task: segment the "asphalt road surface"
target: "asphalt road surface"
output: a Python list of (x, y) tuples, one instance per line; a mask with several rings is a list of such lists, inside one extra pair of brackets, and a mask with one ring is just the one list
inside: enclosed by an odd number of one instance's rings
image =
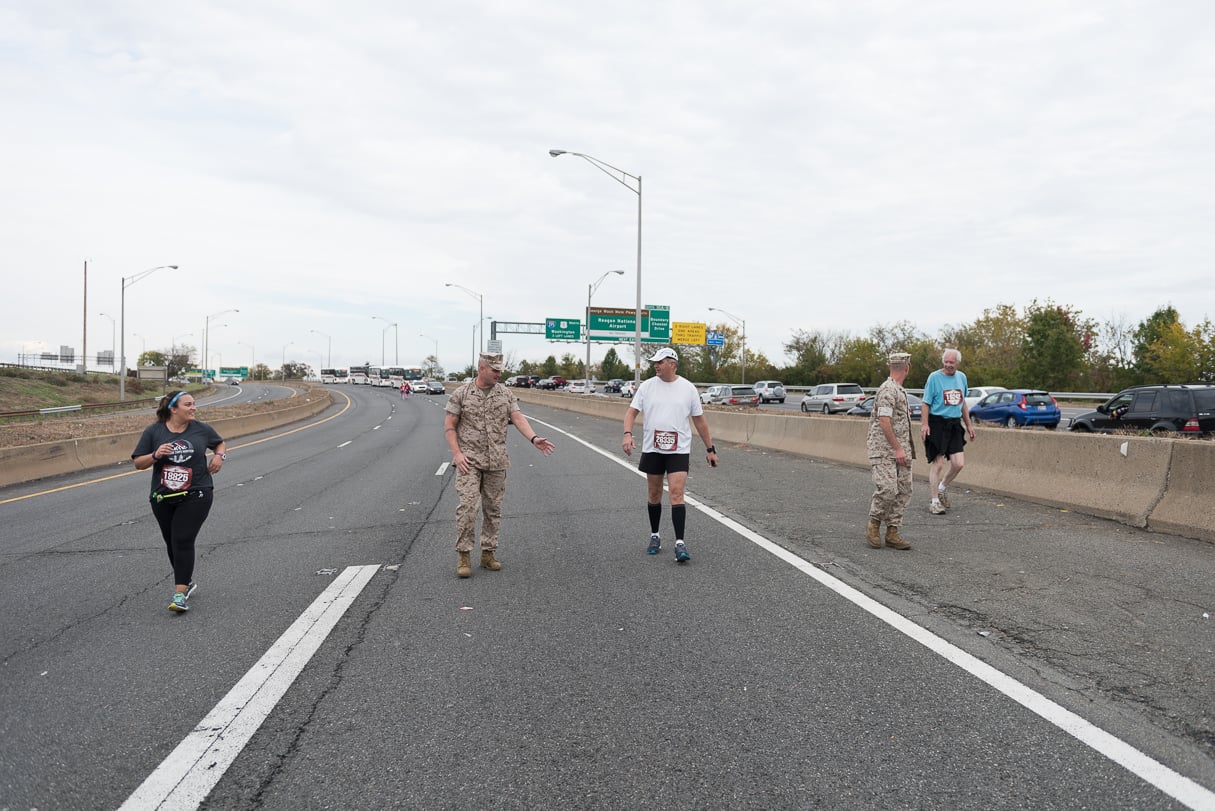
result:
[(385, 389), (338, 387), (340, 405), (306, 423), (233, 441), (199, 545), (196, 593), (185, 616), (166, 610), (173, 583), (146, 497), (150, 474), (123, 467), (0, 489), (0, 809), (70, 809), (132, 807), (224, 808), (1036, 808), (1164, 809), (1215, 807), (1215, 725), (1211, 675), (1215, 670), (1215, 546), (955, 487), (950, 514), (930, 516), (922, 482), (905, 526), (913, 551), (869, 550), (862, 533), (871, 486), (868, 471), (723, 443), (717, 470), (693, 453), (688, 565), (674, 563), (666, 513), (663, 554), (648, 557), (643, 480), (619, 452), (619, 423), (528, 405), (533, 425), (558, 446), (546, 459), (513, 431), (500, 570), (455, 578), (453, 473), (441, 428), (444, 396), (401, 398)]

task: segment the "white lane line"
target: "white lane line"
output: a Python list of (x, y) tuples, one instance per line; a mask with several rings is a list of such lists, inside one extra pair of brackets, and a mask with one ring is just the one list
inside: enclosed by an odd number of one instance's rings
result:
[(342, 448), (347, 446), (352, 443), (352, 439), (342, 443), (336, 448)]
[[(689, 493), (685, 493), (685, 501), (709, 517), (794, 567), (854, 604), (1000, 692), (1189, 808), (1196, 809), (1215, 809), (1215, 793), (1172, 769), (1029, 687), (936, 635), (784, 548), (700, 502)], [(644, 476), (627, 457), (622, 459), (554, 425), (529, 417), (529, 421), (541, 424), (564, 435), (640, 476)]]
[(444, 475), (450, 464), (449, 462), (443, 462), (436, 471), (435, 475), (440, 476)]
[(321, 645), (338, 621), (379, 568), (379, 564), (346, 567), (228, 693), (119, 808), (128, 811), (163, 808), (192, 810), (200, 805)]

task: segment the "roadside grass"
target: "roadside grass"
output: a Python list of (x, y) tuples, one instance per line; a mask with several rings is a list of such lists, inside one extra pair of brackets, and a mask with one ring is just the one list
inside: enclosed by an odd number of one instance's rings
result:
[[(116, 375), (91, 373), (86, 375), (74, 372), (52, 372), (16, 367), (0, 367), (0, 414), (14, 412), (67, 406), (119, 402), (119, 382)], [(128, 399), (141, 400), (160, 395), (160, 385), (145, 385), (135, 378), (128, 378), (126, 388)]]

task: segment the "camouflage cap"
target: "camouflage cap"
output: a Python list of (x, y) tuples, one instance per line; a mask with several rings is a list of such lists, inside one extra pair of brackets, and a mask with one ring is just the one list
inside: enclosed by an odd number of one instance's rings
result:
[(892, 366), (897, 365), (909, 365), (910, 357), (911, 357), (909, 353), (895, 352), (889, 355), (888, 360), (888, 364)]
[(503, 355), (495, 353), (481, 353), (479, 356), (480, 363), (484, 363), (494, 370), (499, 372), (503, 371)]

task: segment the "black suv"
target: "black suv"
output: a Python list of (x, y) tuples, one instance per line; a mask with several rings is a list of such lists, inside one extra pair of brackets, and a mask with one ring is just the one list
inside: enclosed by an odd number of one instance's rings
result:
[(1215, 433), (1215, 385), (1152, 385), (1131, 388), (1121, 392), (1091, 412), (1086, 413), (1072, 419), (1068, 429), (1073, 431), (1110, 433), (1118, 430), (1147, 431), (1159, 435), (1178, 433), (1185, 435), (1207, 435)]

